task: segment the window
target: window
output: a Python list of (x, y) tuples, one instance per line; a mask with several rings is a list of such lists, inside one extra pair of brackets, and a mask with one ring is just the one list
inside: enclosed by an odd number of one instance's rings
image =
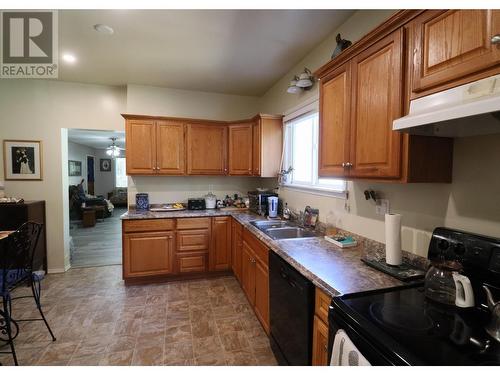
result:
[(318, 151), (319, 129), (319, 116), (316, 110), (291, 119), (285, 123), (285, 143), (284, 170), (291, 166), (293, 170), (285, 182), (285, 186), (306, 189), (321, 190), (327, 192), (345, 193), (346, 187), (345, 181), (340, 179), (322, 178), (318, 177)]
[(124, 158), (116, 158), (115, 161), (115, 187), (127, 187), (128, 183), (128, 179), (126, 173), (126, 159)]

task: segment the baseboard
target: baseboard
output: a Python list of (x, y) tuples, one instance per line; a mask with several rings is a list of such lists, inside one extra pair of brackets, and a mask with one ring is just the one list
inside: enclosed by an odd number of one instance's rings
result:
[(62, 273), (66, 272), (67, 270), (63, 268), (55, 268), (51, 269), (48, 269), (47, 273), (49, 274)]

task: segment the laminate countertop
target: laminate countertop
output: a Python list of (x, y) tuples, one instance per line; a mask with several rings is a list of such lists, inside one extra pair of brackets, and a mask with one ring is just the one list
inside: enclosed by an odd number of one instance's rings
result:
[(359, 245), (353, 248), (342, 249), (327, 241), (323, 237), (319, 237), (296, 240), (274, 240), (249, 223), (254, 220), (263, 219), (262, 217), (247, 211), (198, 210), (194, 211), (156, 212), (130, 210), (121, 216), (122, 220), (150, 219), (223, 216), (231, 216), (239, 222), (248, 230), (296, 269), (316, 286), (321, 288), (332, 296), (404, 285), (405, 283), (366, 265), (361, 259), (362, 255), (374, 249), (370, 249), (370, 241), (358, 241)]

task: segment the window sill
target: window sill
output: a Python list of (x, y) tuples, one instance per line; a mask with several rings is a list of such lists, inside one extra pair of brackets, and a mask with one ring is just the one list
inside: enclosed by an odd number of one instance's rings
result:
[(333, 197), (341, 199), (347, 199), (347, 191), (342, 191), (332, 190), (327, 188), (315, 187), (299, 185), (292, 185), (286, 184), (280, 186), (280, 188), (307, 193), (314, 195), (323, 196)]

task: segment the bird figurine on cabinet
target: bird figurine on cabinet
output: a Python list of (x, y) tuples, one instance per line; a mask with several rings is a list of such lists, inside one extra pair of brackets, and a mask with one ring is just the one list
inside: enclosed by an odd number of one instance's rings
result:
[(336, 39), (337, 44), (335, 49), (332, 54), (331, 59), (332, 59), (339, 55), (342, 51), (346, 49), (353, 44), (352, 43), (350, 40), (342, 39), (340, 34), (341, 33), (337, 34)]

